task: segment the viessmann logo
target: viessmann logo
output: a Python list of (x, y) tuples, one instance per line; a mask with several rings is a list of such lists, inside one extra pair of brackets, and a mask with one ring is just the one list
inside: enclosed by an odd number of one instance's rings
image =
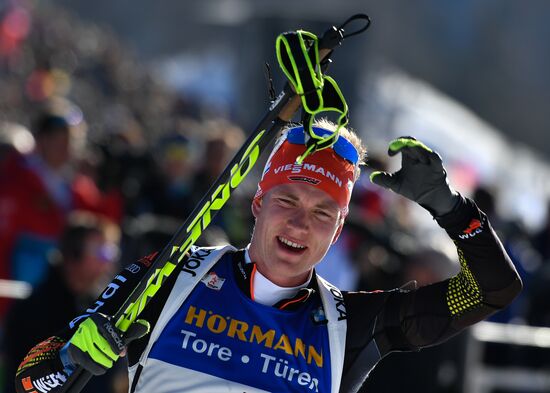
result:
[(343, 183), (342, 180), (329, 170), (319, 165), (307, 163), (300, 164), (294, 163), (279, 166), (274, 169), (274, 173), (278, 174), (282, 172), (289, 172), (293, 174), (304, 174), (304, 172), (309, 172), (319, 174), (335, 183), (338, 187), (342, 187)]

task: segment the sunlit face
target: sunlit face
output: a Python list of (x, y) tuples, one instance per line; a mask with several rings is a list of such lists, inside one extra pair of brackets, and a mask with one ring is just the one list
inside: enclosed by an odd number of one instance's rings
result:
[(253, 202), (252, 209), (256, 222), (249, 251), (251, 260), (256, 263), (259, 271), (272, 282), (280, 286), (296, 286), (305, 282), (309, 276), (311, 269), (323, 258), (331, 244), (337, 240), (343, 225), (341, 210), (335, 201), (325, 192), (310, 185), (302, 184), (283, 184), (273, 188), (263, 197)]

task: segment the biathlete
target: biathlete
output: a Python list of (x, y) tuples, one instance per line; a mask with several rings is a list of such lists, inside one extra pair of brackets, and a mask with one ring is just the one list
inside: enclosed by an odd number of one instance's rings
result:
[[(358, 390), (370, 371), (380, 359), (393, 351), (410, 351), (440, 343), (509, 304), (522, 289), (521, 280), (486, 217), (471, 200), (460, 195), (449, 186), (440, 155), (412, 137), (397, 138), (389, 146), (389, 155), (402, 154), (402, 168), (395, 173), (374, 172), (371, 176), (373, 182), (415, 201), (428, 210), (455, 243), (460, 264), (460, 272), (449, 279), (420, 288), (367, 292), (348, 292), (340, 290), (316, 274), (315, 268), (338, 238), (343, 228), (354, 183), (358, 178), (365, 151), (359, 139), (353, 132), (342, 129), (335, 145), (307, 156), (300, 165), (295, 159), (305, 152), (306, 135), (302, 126), (285, 129), (270, 155), (251, 205), (255, 223), (249, 246), (240, 250), (230, 247), (194, 248), (180, 270), (171, 275), (123, 338), (106, 315), (113, 315), (151, 264), (153, 256), (130, 265), (117, 276), (87, 312), (71, 321), (66, 330), (37, 344), (22, 361), (16, 376), (17, 392), (49, 391), (61, 386), (75, 368), (80, 366), (96, 375), (103, 373), (123, 354), (128, 358), (130, 392), (349, 392)], [(312, 129), (320, 135), (334, 132), (334, 125), (324, 120)]]

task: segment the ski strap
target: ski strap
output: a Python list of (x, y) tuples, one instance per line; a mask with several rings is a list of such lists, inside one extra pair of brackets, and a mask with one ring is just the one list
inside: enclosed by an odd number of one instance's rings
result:
[[(336, 82), (331, 77), (323, 75), (322, 66), (319, 61), (319, 39), (315, 34), (302, 30), (283, 33), (278, 36), (276, 42), (276, 48), (277, 58), (280, 66), (296, 93), (300, 96), (302, 103), (302, 121), (306, 134), (306, 150), (301, 156), (297, 157), (297, 163), (301, 163), (309, 155), (316, 151), (332, 146), (337, 140), (340, 128), (348, 124), (348, 106)], [(337, 129), (332, 133), (322, 136), (315, 134), (312, 129), (313, 121), (318, 114), (329, 111), (338, 112)]]
[[(311, 32), (300, 30), (282, 33), (278, 36), (276, 42), (276, 52), (279, 65), (295, 91), (300, 96), (302, 103), (302, 123), (306, 131), (306, 151), (295, 160), (300, 165), (306, 157), (316, 151), (331, 147), (338, 139), (340, 129), (348, 124), (348, 105), (336, 81), (323, 73), (330, 62), (330, 54), (324, 58), (323, 62), (319, 62), (319, 49), (334, 48), (342, 43), (344, 38), (364, 32), (371, 24), (370, 18), (364, 14), (358, 14), (351, 17), (341, 25), (328, 30), (321, 39)], [(322, 135), (316, 134), (313, 130), (313, 123), (316, 116), (323, 112), (334, 112), (338, 113), (337, 127), (334, 132)], [(344, 34), (344, 27), (355, 20), (362, 20), (366, 22), (363, 27), (350, 33)]]

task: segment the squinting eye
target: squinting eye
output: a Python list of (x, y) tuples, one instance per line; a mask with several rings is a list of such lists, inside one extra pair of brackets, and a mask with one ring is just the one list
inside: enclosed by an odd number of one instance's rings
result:
[(283, 198), (278, 198), (278, 201), (282, 204), (286, 206), (290, 206), (294, 205), (294, 203), (291, 199)]
[(319, 218), (327, 220), (327, 219), (331, 219), (333, 216), (330, 214), (322, 210), (320, 210), (316, 212), (316, 214)]

